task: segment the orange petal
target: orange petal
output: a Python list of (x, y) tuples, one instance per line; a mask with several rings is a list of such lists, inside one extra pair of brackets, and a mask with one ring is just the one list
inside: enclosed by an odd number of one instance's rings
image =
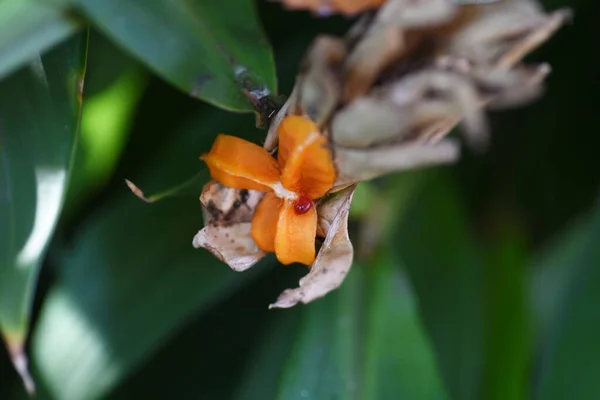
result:
[(275, 253), (278, 260), (285, 265), (297, 262), (307, 265), (311, 265), (314, 261), (315, 257), (315, 242), (317, 223), (317, 213), (314, 206), (306, 212), (302, 214), (295, 213), (294, 205), (294, 201), (285, 201), (279, 215), (275, 240)]
[(335, 180), (335, 170), (331, 153), (327, 145), (327, 140), (319, 131), (313, 121), (303, 117), (290, 115), (283, 119), (278, 130), (279, 142), (279, 162), (283, 172), (281, 180), (284, 187), (295, 192), (303, 194), (312, 199), (322, 197), (332, 186)]
[(252, 221), (251, 234), (254, 241), (260, 249), (266, 252), (275, 252), (275, 242), (276, 232), (279, 216), (282, 206), (283, 200), (275, 196), (275, 193), (266, 193), (265, 195), (257, 207)]
[(307, 9), (317, 13), (330, 12), (336, 12), (351, 15), (374, 8), (381, 6), (386, 0), (279, 0), (282, 2), (290, 9)]
[(351, 15), (371, 9), (380, 7), (384, 4), (386, 0), (330, 0), (331, 8), (337, 11), (342, 14)]
[(200, 158), (206, 162), (213, 179), (226, 186), (239, 189), (249, 189), (261, 191), (270, 191), (272, 186), (280, 180), (280, 172), (276, 160), (263, 148), (255, 144), (234, 136), (219, 134), (216, 139), (209, 153), (203, 154)]

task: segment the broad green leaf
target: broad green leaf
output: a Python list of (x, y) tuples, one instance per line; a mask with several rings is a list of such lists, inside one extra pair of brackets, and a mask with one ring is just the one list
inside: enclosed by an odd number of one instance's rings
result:
[(281, 369), (293, 346), (298, 329), (301, 308), (293, 308), (285, 312), (271, 311), (273, 318), (265, 332), (259, 344), (250, 356), (241, 381), (238, 383), (234, 399), (239, 400), (251, 400), (272, 399), (276, 398), (279, 385), (279, 380), (281, 373)]
[[(147, 75), (137, 66), (128, 66), (109, 83), (103, 89), (88, 96), (87, 90), (83, 93), (86, 99), (82, 112), (82, 123), (80, 139), (77, 146), (73, 182), (68, 193), (66, 208), (67, 216), (89, 196), (107, 183), (117, 166), (125, 146), (135, 114), (136, 108), (139, 102), (147, 82)], [(98, 75), (88, 74), (88, 81), (93, 85), (98, 83), (94, 80)], [(102, 52), (111, 60), (115, 59), (115, 51)], [(90, 40), (90, 51), (94, 52), (95, 41)]]
[(78, 132), (85, 67), (86, 36), (81, 35), (43, 56), (36, 59), (27, 67), (0, 83), (0, 327), (16, 366), (20, 373), (25, 374), (23, 347), (28, 331), (31, 308), (39, 268), (61, 211), (71, 170), (73, 149)]
[(562, 232), (539, 252), (533, 260), (528, 281), (529, 293), (534, 326), (534, 338), (537, 343), (544, 344), (551, 333), (558, 309), (564, 303), (574, 276), (578, 273), (578, 265), (574, 261), (578, 255), (584, 251), (586, 244), (586, 238), (591, 230), (593, 221), (590, 217), (586, 219), (578, 220)]
[(498, 234), (493, 236), (491, 248), (486, 252), (486, 260), (484, 272), (485, 290), (485, 356), (481, 398), (492, 400), (523, 400), (528, 398), (529, 368), (531, 361), (531, 333), (530, 313), (525, 286), (527, 253), (523, 235), (516, 226), (508, 226), (504, 217), (504, 226)]
[(145, 359), (192, 315), (206, 309), (241, 285), (250, 282), (256, 274), (265, 270), (264, 265), (255, 267), (254, 271), (238, 275), (207, 252), (195, 250), (191, 245), (191, 237), (201, 225), (200, 209), (196, 201), (187, 198), (167, 201), (150, 206), (140, 201), (129, 193), (124, 193), (114, 204), (107, 206), (77, 233), (78, 238), (62, 259), (62, 274), (60, 280), (48, 293), (33, 340), (33, 353), (39, 374), (53, 398), (82, 400), (101, 398)]
[(147, 0), (143, 2), (132, 0), (75, 0), (99, 29), (137, 57), (153, 71), (172, 84), (191, 95), (223, 108), (236, 111), (250, 111), (253, 107), (241, 89), (249, 91), (255, 96), (261, 96), (276, 91), (276, 80), (273, 59), (268, 43), (261, 30), (253, 0), (196, 1), (192, 0)]
[[(209, 253), (192, 247), (192, 237), (203, 225), (198, 193), (192, 196), (170, 199), (150, 205), (138, 200), (123, 183), (102, 202), (96, 205), (94, 213), (78, 225), (71, 242), (65, 238), (55, 246), (52, 259), (56, 265), (57, 277), (44, 302), (32, 341), (34, 369), (49, 398), (84, 400), (105, 398), (112, 389), (134, 371), (194, 315), (203, 312), (241, 286), (250, 282), (267, 268), (268, 260), (247, 273), (235, 273)], [(200, 104), (194, 116), (165, 136), (160, 130), (153, 133), (162, 139), (153, 152), (146, 142), (155, 140), (144, 129), (139, 138), (145, 145), (141, 147), (134, 146), (125, 157), (137, 157), (137, 166), (120, 179), (131, 178), (152, 190), (166, 187), (177, 180), (180, 173), (203, 169), (205, 181), (209, 178), (197, 155), (208, 149), (219, 130), (252, 132), (252, 115), (239, 115), (232, 118), (230, 114)], [(129, 141), (135, 144), (138, 137), (134, 134)], [(164, 117), (158, 114), (153, 117), (159, 120)], [(200, 129), (207, 134), (197, 135)]]
[(42, 4), (38, 1), (32, 0), (2, 0), (0, 4), (0, 80), (27, 62), (32, 60), (42, 53), (66, 39), (78, 29), (79, 25), (75, 19), (68, 14), (66, 9), (59, 4)]
[(429, 181), (405, 216), (395, 237), (398, 254), (401, 260), (407, 267), (418, 300), (421, 316), (433, 343), (450, 397), (463, 400), (477, 400), (482, 365), (483, 317), (483, 296), (481, 263), (478, 251), (471, 239), (466, 224), (466, 217), (458, 197), (457, 191), (450, 180), (440, 176)]
[(74, 171), (65, 206), (65, 219), (70, 218), (85, 201), (107, 184), (119, 162), (130, 134), (138, 106), (142, 100), (144, 91), (148, 85), (149, 75), (142, 66), (94, 29), (90, 29), (89, 40), (88, 65), (84, 95), (85, 100), (82, 111), (81, 132), (76, 150)]
[(403, 271), (398, 266), (393, 255), (384, 252), (376, 258), (370, 268), (368, 305), (366, 315), (365, 337), (364, 382), (362, 399), (392, 399), (431, 400), (448, 399), (432, 346), (419, 317), (417, 305), (410, 283)]
[(593, 399), (600, 398), (600, 359), (597, 351), (600, 332), (600, 314), (597, 309), (600, 302), (600, 248), (598, 244), (600, 240), (600, 207), (598, 206), (590, 218), (591, 223), (585, 235), (578, 235), (581, 244), (574, 247), (570, 245), (557, 247), (578, 251), (568, 251), (568, 257), (557, 254), (558, 259), (576, 269), (568, 283), (566, 294), (555, 309), (556, 315), (552, 322), (549, 338), (542, 354), (538, 383), (535, 392), (535, 399), (551, 400), (572, 398), (577, 399)]
[(83, 194), (90, 190), (96, 189), (106, 183), (115, 169), (126, 143), (131, 122), (137, 104), (142, 94), (146, 78), (138, 69), (134, 68), (126, 71), (111, 85), (103, 91), (87, 98), (82, 111), (82, 126), (76, 161), (77, 166), (71, 197)]
[(305, 398), (320, 399), (378, 399), (397, 398), (433, 400), (447, 398), (432, 348), (419, 320), (415, 303), (408, 282), (393, 260), (385, 255), (376, 258), (370, 265), (358, 264), (354, 266), (340, 289), (300, 309), (291, 310), (299, 323), (288, 316), (277, 316), (254, 355), (249, 358), (249, 364), (235, 399), (265, 399), (276, 398), (284, 400)]
[(359, 386), (361, 377), (360, 370), (360, 349), (359, 318), (361, 311), (361, 288), (364, 284), (365, 273), (361, 266), (355, 264), (340, 289), (304, 307), (296, 336), (291, 353), (283, 367), (280, 378), (277, 398), (282, 400), (302, 398), (327, 399), (358, 399)]

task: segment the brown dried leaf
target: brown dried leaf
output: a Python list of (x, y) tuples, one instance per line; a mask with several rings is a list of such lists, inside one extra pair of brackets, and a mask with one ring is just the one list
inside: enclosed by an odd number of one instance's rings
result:
[(195, 248), (205, 248), (222, 261), (226, 263), (235, 271), (244, 271), (252, 266), (263, 257), (264, 253), (256, 245), (252, 239), (250, 231), (252, 217), (257, 206), (263, 195), (261, 192), (250, 190), (228, 188), (214, 181), (210, 181), (205, 186), (200, 197), (206, 226), (194, 237), (193, 244)]
[(346, 70), (344, 76), (345, 83), (344, 90), (344, 103), (347, 103), (358, 97), (367, 93), (381, 72), (401, 57), (409, 46), (400, 28), (393, 26), (372, 31), (359, 43), (350, 55), (346, 64)]
[(348, 102), (367, 93), (378, 77), (384, 70), (400, 59), (408, 57), (422, 42), (424, 35), (419, 31), (410, 31), (409, 29), (420, 28), (430, 25), (442, 24), (447, 21), (455, 14), (457, 6), (448, 0), (389, 0), (380, 10), (362, 38), (358, 42), (350, 54), (345, 65), (345, 75), (344, 102)]
[[(470, 145), (479, 151), (486, 147), (488, 140), (488, 132), (486, 120), (482, 110), (483, 98), (471, 80), (467, 76), (453, 72), (437, 70), (432, 68), (413, 73), (392, 86), (390, 97), (395, 104), (403, 107), (412, 106), (426, 110), (427, 105), (436, 101), (445, 102), (445, 110), (456, 109), (454, 116), (456, 124), (462, 120), (463, 131), (466, 135)], [(421, 118), (425, 117), (430, 121), (435, 119), (430, 117), (425, 111), (418, 114)], [(420, 121), (417, 120), (413, 122), (416, 126), (420, 126)]]
[[(457, 142), (451, 139), (444, 139), (434, 143), (409, 142), (398, 144), (386, 145), (378, 147), (360, 149), (336, 147), (335, 162), (338, 167), (338, 177), (335, 183), (333, 191), (342, 186), (366, 180), (370, 180), (388, 173), (453, 162), (459, 158), (460, 148)], [(453, 124), (449, 123), (445, 126), (440, 125), (439, 129), (445, 132)]]
[(296, 101), (290, 109), (293, 114), (306, 116), (312, 120), (320, 127), (328, 120), (339, 101), (341, 89), (341, 83), (339, 77), (339, 72), (346, 53), (346, 48), (343, 40), (329, 36), (318, 36), (309, 50), (307, 57), (303, 62), (307, 67), (304, 73), (300, 74), (297, 80), (297, 96)]
[(544, 91), (543, 81), (548, 76), (551, 71), (549, 64), (542, 64), (534, 66), (519, 65), (510, 69), (497, 68), (492, 70), (474, 69), (471, 73), (471, 75), (478, 85), (493, 94), (487, 96), (487, 100), (486, 104), (488, 109), (503, 109), (521, 106), (528, 104), (540, 97)]
[(454, 17), (459, 9), (457, 2), (450, 0), (389, 0), (387, 6), (381, 10), (381, 20), (386, 22), (393, 23), (404, 29), (414, 29), (423, 28), (440, 25), (449, 21)]
[(477, 8), (478, 16), (448, 38), (446, 53), (458, 57), (462, 57), (471, 61), (485, 65), (493, 65), (505, 68), (511, 67), (518, 62), (527, 54), (549, 38), (571, 15), (570, 11), (565, 9), (559, 10), (548, 15), (543, 13), (536, 1), (526, 0), (506, 0)]
[(353, 185), (337, 193), (320, 205), (318, 210), (319, 218), (319, 224), (327, 229), (327, 234), (325, 240), (309, 273), (300, 280), (300, 287), (295, 289), (288, 289), (283, 292), (275, 303), (270, 305), (269, 308), (289, 308), (300, 302), (305, 304), (324, 296), (341, 285), (351, 266), (353, 259), (353, 247), (348, 235), (348, 217), (353, 193), (356, 186)]
[[(542, 82), (551, 69), (545, 64), (531, 67), (518, 64), (522, 57), (549, 37), (571, 14), (563, 9), (547, 16), (531, 1), (506, 0), (491, 5), (445, 8), (449, 2), (423, 1), (422, 5), (432, 18), (428, 20), (421, 15), (409, 23), (408, 12), (419, 9), (407, 7), (410, 1), (392, 1), (381, 9), (370, 27), (368, 18), (363, 18), (351, 32), (351, 39), (358, 42), (346, 61), (347, 77), (345, 89), (352, 101), (343, 107), (333, 116), (330, 128), (340, 184), (368, 179), (403, 168), (453, 161), (458, 153), (456, 145), (442, 146), (442, 150), (422, 144), (439, 141), (460, 123), (471, 147), (480, 151), (486, 149), (489, 138), (485, 107), (495, 108), (519, 106), (536, 99), (543, 91)], [(400, 27), (404, 47), (399, 50), (397, 37), (384, 43), (382, 28)], [(381, 50), (395, 48), (393, 57)], [(411, 140), (415, 145), (405, 147)], [(392, 68), (389, 60), (395, 57)]]
[[(332, 140), (337, 146), (361, 148), (392, 142), (400, 142), (404, 140), (426, 140), (446, 134), (455, 124), (464, 119), (468, 132), (473, 132), (472, 143), (485, 143), (486, 126), (484, 118), (479, 109), (481, 100), (475, 88), (465, 76), (452, 72), (432, 69), (412, 74), (383, 90), (374, 91), (372, 95), (359, 98), (336, 114), (332, 123)], [(449, 127), (441, 133), (438, 128), (440, 125)]]

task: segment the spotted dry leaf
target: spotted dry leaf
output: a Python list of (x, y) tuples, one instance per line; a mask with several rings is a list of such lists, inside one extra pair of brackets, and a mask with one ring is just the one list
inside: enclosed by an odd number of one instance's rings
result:
[(319, 231), (325, 235), (325, 239), (308, 274), (301, 279), (298, 288), (285, 290), (270, 308), (288, 308), (300, 303), (307, 303), (324, 296), (341, 285), (350, 269), (353, 259), (354, 250), (348, 235), (348, 217), (355, 185), (353, 185), (342, 190), (323, 201), (318, 207), (319, 223)]
[(205, 248), (222, 261), (227, 264), (235, 271), (243, 271), (251, 267), (265, 255), (256, 245), (252, 239), (250, 232), (251, 222), (255, 210), (264, 193), (252, 190), (234, 189), (222, 185), (214, 181), (210, 181), (205, 186), (200, 197), (206, 226), (195, 235), (192, 245), (196, 248)]

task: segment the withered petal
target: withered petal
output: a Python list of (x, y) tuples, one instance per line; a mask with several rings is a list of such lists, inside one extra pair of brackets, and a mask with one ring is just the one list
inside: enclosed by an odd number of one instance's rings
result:
[(339, 174), (332, 191), (335, 191), (338, 187), (357, 182), (373, 179), (391, 172), (453, 162), (458, 159), (460, 151), (458, 143), (451, 139), (444, 139), (435, 143), (428, 143), (410, 142), (403, 144), (387, 145), (379, 147), (359, 149), (337, 147), (335, 159)]
[(510, 68), (520, 61), (523, 57), (549, 38), (552, 34), (570, 18), (571, 12), (565, 8), (549, 14), (544, 13), (537, 2), (529, 0), (504, 0), (482, 7), (477, 8), (477, 16), (454, 33), (448, 41), (448, 54), (462, 57), (483, 65), (493, 65), (505, 68)]
[(346, 45), (342, 39), (324, 35), (316, 37), (308, 53), (304, 62), (312, 67), (304, 73), (298, 76), (296, 86), (296, 101), (292, 110), (292, 114), (305, 116), (314, 121), (320, 129), (328, 120), (340, 100), (341, 80), (340, 71), (346, 55)]
[(376, 15), (375, 19), (349, 55), (345, 65), (344, 102), (348, 103), (359, 96), (366, 94), (383, 71), (397, 61), (407, 58), (420, 43), (423, 35), (419, 33), (406, 32), (411, 29), (440, 24), (450, 19), (456, 13), (457, 5), (447, 0), (426, 0), (422, 1), (400, 0), (388, 0)]

